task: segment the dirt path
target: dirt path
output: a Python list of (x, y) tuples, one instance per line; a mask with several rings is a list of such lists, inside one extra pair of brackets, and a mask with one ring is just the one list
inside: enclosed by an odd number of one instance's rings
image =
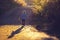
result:
[[(22, 32), (18, 32), (20, 33), (14, 35), (12, 38), (8, 39), (8, 35), (9, 37), (11, 33), (16, 30), (20, 28), (22, 25), (2, 25), (4, 26), (0, 26), (0, 40), (41, 40), (46, 39), (51, 39), (52, 40), (53, 39), (58, 40), (56, 37), (50, 36), (43, 32), (38, 32), (34, 27), (30, 25), (26, 25), (21, 31)], [(52, 38), (50, 38), (50, 37), (51, 37)]]

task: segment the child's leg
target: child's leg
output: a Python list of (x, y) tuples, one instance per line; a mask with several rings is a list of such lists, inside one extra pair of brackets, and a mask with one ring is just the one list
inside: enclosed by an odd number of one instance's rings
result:
[(22, 19), (22, 25), (25, 25), (25, 19)]

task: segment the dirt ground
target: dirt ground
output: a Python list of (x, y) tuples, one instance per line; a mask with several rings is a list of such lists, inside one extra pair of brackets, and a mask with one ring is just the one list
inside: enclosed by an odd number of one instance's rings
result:
[(23, 25), (3, 25), (1, 26), (0, 27), (0, 40), (43, 40), (45, 38), (51, 38), (55, 40), (58, 40), (58, 38), (51, 36), (50, 36), (43, 32), (38, 32), (38, 30), (37, 30), (33, 27), (31, 25), (27, 25), (22, 29), (20, 33), (16, 34), (11, 38), (8, 39), (8, 36), (14, 31), (21, 27)]

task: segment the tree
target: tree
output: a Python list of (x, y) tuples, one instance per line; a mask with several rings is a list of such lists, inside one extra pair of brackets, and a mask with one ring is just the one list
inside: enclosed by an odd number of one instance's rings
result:
[(32, 4), (34, 13), (38, 13), (39, 10), (39, 12), (43, 11), (44, 7), (47, 5), (48, 1), (49, 0), (33, 0)]

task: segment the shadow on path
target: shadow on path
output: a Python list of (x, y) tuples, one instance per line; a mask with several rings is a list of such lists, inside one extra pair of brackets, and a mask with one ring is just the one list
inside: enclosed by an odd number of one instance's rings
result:
[(24, 27), (24, 24), (22, 27), (17, 29), (17, 30), (12, 32), (10, 36), (8, 36), (8, 39), (13, 37), (15, 35), (21, 32), (21, 31)]

